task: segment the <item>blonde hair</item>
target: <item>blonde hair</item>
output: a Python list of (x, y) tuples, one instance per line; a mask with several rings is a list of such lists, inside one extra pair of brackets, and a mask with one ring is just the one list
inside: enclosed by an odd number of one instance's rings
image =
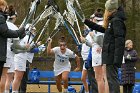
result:
[(125, 44), (126, 49), (128, 47), (128, 43), (129, 44), (134, 42), (131, 40), (127, 40), (126, 39)]
[(109, 23), (109, 19), (108, 19), (116, 10), (115, 9), (111, 11), (105, 10), (103, 23), (103, 26), (106, 30), (108, 27)]
[(0, 10), (4, 10), (3, 9), (1, 6), (3, 6), (7, 7), (7, 2), (4, 0), (0, 0), (0, 6)]

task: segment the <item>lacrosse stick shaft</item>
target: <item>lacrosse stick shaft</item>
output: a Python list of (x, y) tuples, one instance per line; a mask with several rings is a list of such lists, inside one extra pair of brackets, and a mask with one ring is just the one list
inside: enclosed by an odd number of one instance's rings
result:
[(74, 28), (71, 23), (65, 18), (65, 20), (67, 20), (68, 24), (69, 22), (70, 27), (72, 30), (79, 44), (80, 44), (79, 40), (75, 31), (77, 30), (75, 29)]
[(80, 42), (74, 29), (72, 26), (70, 26), (75, 36), (75, 38), (76, 38), (78, 43), (80, 44)]
[(78, 20), (76, 15), (75, 14), (76, 22), (78, 29), (80, 36), (81, 38), (82, 34), (79, 26)]
[(48, 24), (50, 20), (51, 19), (48, 19), (43, 28), (36, 41), (36, 44), (38, 42), (45, 30), (48, 25)]
[(77, 1), (79, 0), (75, 0), (77, 5), (78, 6), (81, 11), (82, 9), (79, 2)]
[(82, 9), (79, 2), (77, 1), (79, 0), (75, 0), (77, 5), (81, 11), (84, 18), (85, 18), (84, 13), (82, 10)]
[(82, 22), (85, 17), (83, 13), (83, 19), (82, 17), (78, 12), (73, 6), (71, 6), (74, 10), (77, 15)]
[(60, 30), (59, 28), (50, 38), (53, 38)]
[[(33, 12), (33, 20), (31, 21), (34, 21), (36, 15), (36, 11), (38, 7), (38, 3), (39, 5), (41, 1), (39, 0), (37, 0), (36, 3), (36, 7), (34, 11)], [(30, 31), (29, 37), (27, 43), (29, 43), (32, 33)], [(32, 42), (31, 40), (31, 42), (30, 45)]]
[[(60, 30), (59, 29), (51, 36), (48, 36), (52, 39)], [(45, 44), (45, 47), (48, 43), (47, 41)]]
[(71, 30), (68, 26), (64, 20), (64, 25), (68, 31), (69, 33), (69, 35), (70, 33), (73, 38), (76, 44), (79, 45), (79, 44), (77, 40), (73, 34)]

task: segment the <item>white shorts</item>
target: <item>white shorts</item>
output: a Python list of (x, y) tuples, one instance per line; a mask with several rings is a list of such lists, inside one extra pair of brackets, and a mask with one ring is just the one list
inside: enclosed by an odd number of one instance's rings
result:
[(10, 68), (12, 60), (12, 59), (7, 58), (6, 60), (6, 64), (5, 62), (3, 67), (5, 67)]
[(15, 66), (15, 70), (20, 71), (26, 71), (26, 60), (28, 59), (21, 57), (23, 55), (17, 56), (16, 54), (14, 58)]
[(14, 62), (14, 54), (15, 56), (14, 51), (13, 53), (9, 47), (10, 47), (9, 43), (8, 42), (7, 47), (7, 53), (6, 64), (5, 62), (4, 67), (6, 67), (11, 68), (9, 67), (13, 64), (11, 63)]
[(102, 53), (97, 53), (97, 48), (99, 48), (99, 46), (97, 45), (93, 45), (92, 48), (92, 67), (97, 66), (103, 65), (102, 64), (102, 58), (101, 57)]
[(9, 68), (7, 73), (14, 73), (15, 69), (15, 62), (12, 62), (10, 68)]
[(14, 63), (14, 56), (12, 54), (11, 57), (7, 57), (6, 60), (6, 64), (5, 62), (4, 67), (6, 67), (10, 68), (12, 64), (13, 61)]
[(71, 68), (71, 65), (70, 64), (60, 65), (56, 65), (54, 62), (54, 75), (57, 76), (64, 72), (65, 71), (66, 71), (70, 72)]

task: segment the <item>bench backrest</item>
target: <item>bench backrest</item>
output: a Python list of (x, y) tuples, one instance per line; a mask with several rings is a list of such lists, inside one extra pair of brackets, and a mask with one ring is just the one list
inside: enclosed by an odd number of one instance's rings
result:
[(78, 72), (71, 71), (69, 74), (69, 78), (81, 78), (82, 74), (80, 71)]
[[(54, 78), (54, 71), (40, 71), (40, 78)], [(82, 73), (81, 72), (77, 72), (71, 71), (69, 74), (69, 78), (81, 78)], [(29, 78), (31, 75), (31, 71), (29, 71)]]
[(54, 78), (54, 72), (52, 71), (40, 71), (40, 77), (43, 78)]
[(140, 79), (140, 72), (135, 72), (135, 79), (138, 79), (136, 80)]
[[(54, 71), (40, 71), (40, 77), (43, 78), (54, 78)], [(77, 72), (71, 71), (69, 74), (69, 78), (81, 78), (82, 73), (81, 72)], [(136, 72), (135, 74), (135, 78), (138, 79), (140, 79), (140, 72)], [(31, 70), (29, 73), (29, 78), (31, 75)]]

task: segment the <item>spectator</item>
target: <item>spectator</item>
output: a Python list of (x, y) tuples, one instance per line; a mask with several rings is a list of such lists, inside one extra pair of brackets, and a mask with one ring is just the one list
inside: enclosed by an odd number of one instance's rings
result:
[(123, 63), (121, 67), (122, 71), (122, 77), (121, 75), (122, 79), (122, 83), (121, 83), (123, 86), (123, 93), (132, 93), (133, 87), (135, 83), (135, 64), (138, 59), (138, 56), (136, 50), (133, 49), (133, 42), (130, 40), (126, 40), (125, 45), (124, 55), (124, 59)]

